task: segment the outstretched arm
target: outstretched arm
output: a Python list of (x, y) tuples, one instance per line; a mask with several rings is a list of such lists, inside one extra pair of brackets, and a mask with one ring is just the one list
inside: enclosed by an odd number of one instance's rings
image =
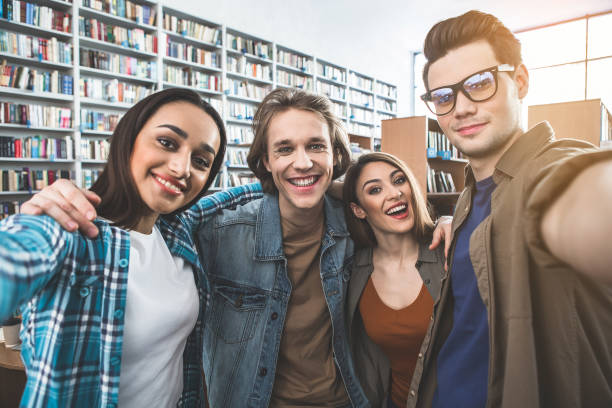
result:
[(551, 253), (580, 272), (612, 284), (612, 247), (610, 239), (612, 232), (612, 160), (607, 160), (590, 166), (580, 172), (565, 190), (545, 212), (542, 219), (541, 228), (542, 237)]
[[(0, 322), (11, 315), (13, 311), (33, 297), (60, 269), (66, 256), (71, 253), (74, 246), (74, 235), (64, 231), (55, 221), (48, 217), (35, 217), (24, 215), (14, 215), (0, 222), (0, 287)], [(80, 257), (75, 253), (75, 260)]]
[(184, 213), (185, 217), (190, 225), (190, 229), (192, 233), (198, 230), (207, 219), (218, 211), (223, 209), (236, 207), (237, 206), (262, 197), (263, 195), (261, 184), (257, 182), (231, 188), (227, 190), (204, 196), (195, 204)]

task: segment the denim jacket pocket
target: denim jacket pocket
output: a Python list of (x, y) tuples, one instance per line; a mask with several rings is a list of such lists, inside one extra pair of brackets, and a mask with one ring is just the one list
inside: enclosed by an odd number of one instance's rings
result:
[(252, 338), (254, 334), (257, 321), (266, 303), (266, 296), (260, 292), (255, 292), (250, 288), (237, 286), (217, 285), (214, 290), (214, 295), (218, 304), (219, 331), (219, 335), (224, 342), (228, 344), (240, 343), (248, 340)]

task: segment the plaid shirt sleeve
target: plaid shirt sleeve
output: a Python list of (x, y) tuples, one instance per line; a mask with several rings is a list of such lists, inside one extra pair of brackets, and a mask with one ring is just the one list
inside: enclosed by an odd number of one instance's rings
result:
[(206, 222), (210, 217), (220, 210), (234, 207), (262, 197), (263, 195), (261, 184), (258, 182), (235, 187), (225, 191), (217, 192), (213, 194), (205, 196), (184, 213), (185, 219), (187, 221), (191, 234), (198, 230), (202, 224)]
[(54, 220), (47, 216), (14, 215), (0, 222), (0, 295), (0, 321), (6, 319), (20, 306), (31, 299), (61, 269), (64, 260), (73, 249), (75, 241), (75, 234), (67, 232)]

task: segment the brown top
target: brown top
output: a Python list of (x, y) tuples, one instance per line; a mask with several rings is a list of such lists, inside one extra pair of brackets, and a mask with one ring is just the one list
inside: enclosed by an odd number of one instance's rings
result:
[[(612, 407), (612, 352), (610, 346), (612, 327), (612, 288), (581, 274), (556, 258), (548, 251), (540, 235), (540, 220), (546, 209), (583, 169), (601, 160), (612, 160), (612, 150), (595, 150), (587, 143), (569, 139), (554, 140), (552, 129), (545, 121), (522, 135), (497, 163), (493, 176), (497, 186), (491, 197), (491, 214), (473, 232), (470, 239), (470, 258), (474, 267), (480, 294), (487, 309), (489, 321), (490, 351), (487, 407)], [(453, 304), (448, 278), (444, 283), (432, 334), (431, 346), (425, 357), (425, 370), (417, 398), (409, 398), (408, 407), (415, 406), (430, 407), (436, 387), (436, 358), (452, 326)], [(466, 187), (456, 205), (453, 232), (461, 227), (470, 211), (475, 180), (469, 165), (466, 171)]]
[(370, 277), (361, 297), (359, 308), (366, 332), (372, 341), (379, 345), (390, 361), (391, 371), (391, 397), (395, 405), (404, 406), (407, 400), (413, 374), (422, 343), (428, 328), (433, 308), (433, 299), (425, 285), (422, 285), (419, 294), (412, 304), (398, 310), (388, 307), (380, 298)]
[(320, 274), (320, 255), (321, 241), (324, 231), (324, 221), (322, 217), (319, 222), (315, 222), (306, 227), (293, 224), (288, 220), (282, 219), (283, 245), (287, 263), (287, 270), (292, 286), (291, 297), (288, 306), (278, 357), (275, 379), (270, 406), (278, 407), (323, 406), (336, 407), (345, 406), (350, 403), (342, 380), (336, 368), (332, 354), (332, 331), (330, 315), (324, 295)]

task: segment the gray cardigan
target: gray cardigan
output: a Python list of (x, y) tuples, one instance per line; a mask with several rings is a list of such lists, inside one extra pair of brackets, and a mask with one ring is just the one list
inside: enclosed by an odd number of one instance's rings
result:
[[(368, 337), (358, 308), (360, 299), (363, 291), (373, 270), (372, 257), (373, 253), (372, 248), (364, 248), (355, 253), (351, 276), (348, 286), (347, 297), (345, 304), (345, 313), (350, 346), (357, 376), (365, 392), (373, 407), (386, 407), (387, 397), (390, 391), (390, 379), (391, 373), (389, 360), (379, 347)], [(442, 280), (445, 279), (443, 245), (433, 251), (428, 249), (429, 242), (421, 242), (419, 248), (419, 252), (416, 267), (419, 272), (424, 283), (434, 300), (434, 316), (439, 297)], [(433, 318), (429, 326), (420, 350), (411, 385), (409, 397), (416, 394), (423, 370), (423, 362), (431, 337), (431, 331), (433, 324)]]

